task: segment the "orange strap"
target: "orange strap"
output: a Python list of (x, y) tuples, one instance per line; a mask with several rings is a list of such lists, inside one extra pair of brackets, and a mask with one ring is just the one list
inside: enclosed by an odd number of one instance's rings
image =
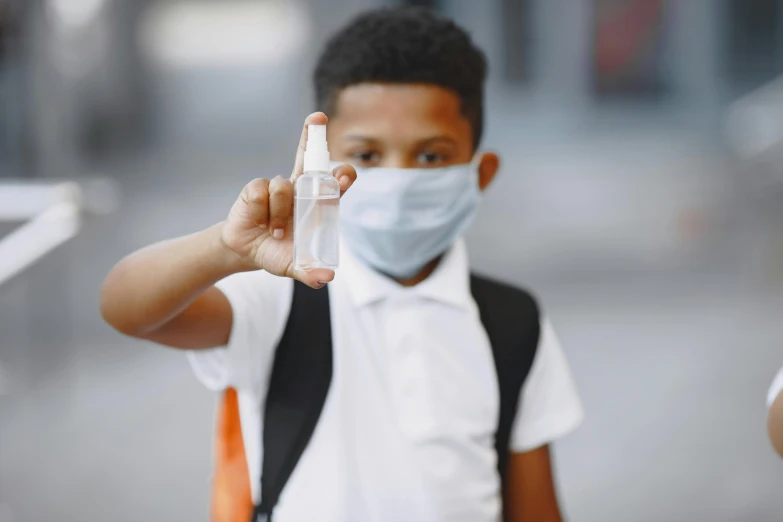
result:
[(224, 392), (219, 409), (215, 441), (215, 459), (212, 489), (212, 522), (249, 522), (254, 508), (251, 494), (249, 474), (242, 436), (237, 392), (230, 388)]

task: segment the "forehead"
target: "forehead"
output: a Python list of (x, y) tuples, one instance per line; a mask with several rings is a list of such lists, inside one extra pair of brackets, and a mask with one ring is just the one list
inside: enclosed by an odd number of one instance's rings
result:
[(330, 118), (330, 131), (339, 139), (340, 135), (353, 134), (368, 136), (378, 139), (390, 139), (396, 136), (405, 136), (413, 141), (418, 137), (430, 138), (434, 135), (447, 136), (459, 142), (472, 141), (472, 129), (470, 123), (462, 113), (461, 101), (457, 94), (447, 89), (432, 85), (422, 84), (398, 84), (365, 83), (346, 87), (337, 96), (334, 113)]

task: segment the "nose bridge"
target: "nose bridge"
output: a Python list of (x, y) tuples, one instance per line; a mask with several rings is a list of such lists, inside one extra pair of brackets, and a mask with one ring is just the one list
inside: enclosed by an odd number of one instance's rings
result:
[(397, 146), (397, 147), (386, 149), (380, 165), (378, 166), (393, 169), (411, 169), (419, 167), (417, 157), (418, 153), (415, 149), (415, 147), (403, 146)]
[(416, 166), (415, 162), (416, 160), (414, 153), (398, 146), (394, 148), (390, 148), (386, 150), (378, 167), (389, 168), (412, 168)]

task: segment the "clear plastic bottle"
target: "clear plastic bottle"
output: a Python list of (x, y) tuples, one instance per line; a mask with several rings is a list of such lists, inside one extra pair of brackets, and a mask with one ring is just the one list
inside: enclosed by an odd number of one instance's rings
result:
[(297, 178), (294, 189), (294, 260), (296, 269), (328, 268), (337, 269), (339, 262), (339, 209), (340, 185), (330, 171), (330, 159), (326, 139), (326, 125), (308, 125), (308, 137), (304, 158), (304, 173)]

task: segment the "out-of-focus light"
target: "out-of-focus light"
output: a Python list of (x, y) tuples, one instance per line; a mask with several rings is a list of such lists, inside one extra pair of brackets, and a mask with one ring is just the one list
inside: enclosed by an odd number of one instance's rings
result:
[(0, 284), (9, 280), (53, 249), (75, 236), (78, 232), (81, 225), (79, 205), (74, 202), (70, 201), (64, 201), (54, 205), (38, 216), (27, 222), (4, 237), (0, 243)]
[(783, 75), (777, 79), (769, 83), (734, 102), (727, 111), (724, 120), (724, 131), (728, 142), (738, 156), (752, 168), (743, 169), (743, 179), (752, 191), (761, 196), (778, 195), (783, 188)]
[(45, 182), (12, 182), (0, 184), (0, 221), (21, 221), (33, 218), (41, 214), (51, 207), (65, 201), (79, 205), (82, 199), (80, 186), (73, 182), (58, 183), (54, 184)]
[(107, 0), (48, 0), (46, 4), (46, 9), (51, 21), (60, 28), (71, 31), (78, 31), (87, 27), (98, 17)]
[(64, 75), (73, 78), (80, 78), (99, 67), (106, 59), (111, 38), (110, 29), (107, 23), (107, 9), (113, 0), (45, 0), (45, 12), (49, 33), (46, 39), (56, 69)]
[(783, 145), (783, 77), (782, 77), (741, 98), (731, 105), (726, 114), (724, 128), (729, 141), (738, 154), (746, 158), (755, 158)]
[(84, 211), (93, 215), (108, 215), (118, 211), (121, 203), (121, 189), (119, 184), (114, 180), (107, 178), (96, 178), (92, 179), (80, 180), (78, 182), (81, 188), (81, 204)]
[(163, 2), (153, 5), (146, 13), (140, 28), (139, 41), (146, 54), (153, 60), (165, 66), (179, 68), (192, 68), (216, 66), (238, 67), (277, 64), (291, 58), (307, 40), (310, 29), (310, 20), (306, 9), (297, 0), (222, 0), (218, 2), (189, 1)]
[(729, 112), (727, 132), (736, 150), (744, 157), (754, 157), (764, 153), (783, 143), (783, 106), (778, 107), (765, 104), (760, 104), (743, 107), (736, 107)]
[[(116, 210), (120, 200), (119, 187), (114, 181), (98, 179), (84, 179), (78, 183), (73, 181), (57, 183), (45, 182), (0, 182), (0, 221), (15, 222), (26, 221), (23, 225), (0, 239), (0, 286), (58, 246), (76, 235), (80, 229), (83, 213), (107, 214)], [(2, 371), (0, 367), (0, 385), (2, 385)]]

